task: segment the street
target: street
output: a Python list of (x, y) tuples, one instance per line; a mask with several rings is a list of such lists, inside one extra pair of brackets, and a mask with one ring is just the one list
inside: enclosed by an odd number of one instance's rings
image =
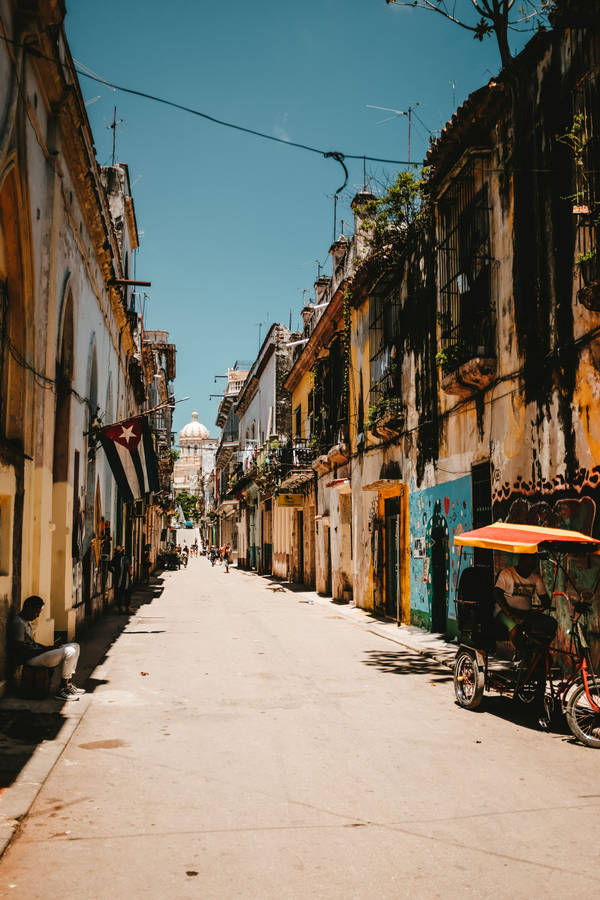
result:
[(531, 897), (536, 890), (548, 897), (589, 896), (599, 889), (600, 754), (572, 742), (567, 733), (546, 734), (512, 716), (510, 704), (498, 697), (487, 700), (479, 714), (457, 708), (449, 670), (371, 632), (366, 615), (357, 626), (334, 604), (315, 595), (285, 591), (270, 579), (232, 569), (229, 573), (201, 558), (191, 560), (187, 569), (162, 575), (164, 592), (132, 617), (88, 682), (87, 709), (0, 866), (0, 896), (34, 900), (65, 896), (76, 898), (262, 898)]

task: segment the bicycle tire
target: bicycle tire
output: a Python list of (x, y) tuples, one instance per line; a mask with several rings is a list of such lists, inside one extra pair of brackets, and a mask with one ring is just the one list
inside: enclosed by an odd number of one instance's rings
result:
[[(600, 711), (596, 712), (591, 708), (586, 692), (585, 686), (582, 682), (570, 696), (566, 712), (567, 722), (572, 733), (579, 741), (587, 746), (600, 750)], [(590, 695), (596, 704), (600, 707), (600, 689), (596, 683), (589, 683)]]
[(460, 706), (467, 709), (475, 709), (480, 705), (485, 685), (485, 677), (476, 664), (474, 656), (470, 651), (462, 650), (457, 654), (454, 670), (454, 686), (456, 698)]

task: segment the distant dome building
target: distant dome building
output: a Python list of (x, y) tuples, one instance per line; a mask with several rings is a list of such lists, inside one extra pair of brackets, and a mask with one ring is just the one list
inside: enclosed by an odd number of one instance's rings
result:
[(175, 493), (185, 490), (192, 494), (203, 495), (206, 478), (214, 471), (215, 454), (218, 440), (210, 437), (209, 430), (199, 421), (198, 412), (194, 411), (190, 422), (183, 427), (179, 433), (179, 458), (175, 461), (173, 476)]
[(198, 412), (195, 410), (192, 414), (192, 421), (183, 427), (180, 432), (180, 442), (184, 447), (190, 443), (190, 439), (196, 439), (205, 440), (211, 438), (208, 429), (198, 421)]

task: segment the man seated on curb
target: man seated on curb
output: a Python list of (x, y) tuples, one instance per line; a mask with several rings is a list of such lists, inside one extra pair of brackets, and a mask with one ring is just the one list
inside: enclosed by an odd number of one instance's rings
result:
[(24, 601), (21, 612), (14, 617), (10, 625), (10, 648), (16, 663), (20, 665), (53, 668), (62, 662), (62, 677), (60, 689), (55, 696), (62, 700), (79, 700), (79, 695), (86, 693), (83, 689), (75, 687), (71, 682), (79, 658), (80, 648), (77, 643), (69, 643), (54, 647), (45, 646), (36, 642), (34, 638), (31, 623), (38, 618), (44, 605), (44, 601), (39, 596), (31, 595)]

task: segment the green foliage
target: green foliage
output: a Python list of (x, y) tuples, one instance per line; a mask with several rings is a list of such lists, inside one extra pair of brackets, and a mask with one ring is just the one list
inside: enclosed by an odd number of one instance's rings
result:
[(175, 499), (175, 503), (181, 507), (183, 514), (187, 520), (194, 520), (197, 515), (197, 498), (184, 490), (176, 494)]
[(343, 390), (344, 398), (344, 408), (346, 416), (349, 409), (350, 387), (350, 374), (352, 366), (351, 353), (351, 303), (352, 295), (348, 290), (344, 293), (343, 304), (344, 328), (343, 339), (344, 365), (344, 386)]
[(448, 374), (454, 370), (465, 361), (467, 354), (467, 349), (462, 342), (456, 342), (441, 350), (436, 355), (436, 364), (442, 368), (443, 374)]
[(578, 255), (575, 261), (577, 266), (582, 266), (587, 262), (595, 258), (597, 250), (594, 248), (589, 250)]
[(175, 448), (171, 448), (170, 453), (172, 462), (173, 461), (174, 462), (179, 459), (179, 451)]
[(381, 197), (369, 202), (360, 208), (360, 213), (364, 218), (362, 228), (369, 230), (373, 229), (376, 235), (380, 233), (385, 236), (390, 230), (404, 228), (413, 221), (421, 205), (424, 169), (417, 173), (408, 171), (399, 172), (395, 181)]
[(377, 401), (377, 403), (369, 407), (367, 417), (366, 428), (371, 431), (375, 430), (378, 422), (385, 416), (389, 414), (399, 417), (403, 415), (403, 408), (400, 398), (396, 397), (383, 397)]

